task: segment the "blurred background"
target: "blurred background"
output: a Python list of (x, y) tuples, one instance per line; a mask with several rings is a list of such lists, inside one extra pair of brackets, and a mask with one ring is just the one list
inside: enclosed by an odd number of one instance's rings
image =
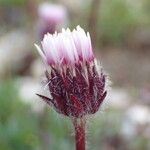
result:
[(149, 150), (150, 148), (150, 54), (150, 0), (56, 0), (50, 0), (45, 2), (44, 0), (0, 0), (0, 150), (70, 150), (74, 149), (74, 142), (73, 129), (70, 119), (57, 114), (36, 96), (35, 93), (47, 93), (46, 85), (44, 77), (44, 73), (45, 67), (40, 57), (34, 47), (34, 43), (39, 44), (43, 36), (47, 32), (54, 33), (55, 31), (60, 31), (62, 27), (72, 29), (79, 25), (91, 34), (94, 52), (96, 56), (100, 61), (108, 74), (111, 81), (111, 88), (103, 106), (97, 114), (89, 118), (89, 122), (87, 136), (87, 144), (89, 150)]

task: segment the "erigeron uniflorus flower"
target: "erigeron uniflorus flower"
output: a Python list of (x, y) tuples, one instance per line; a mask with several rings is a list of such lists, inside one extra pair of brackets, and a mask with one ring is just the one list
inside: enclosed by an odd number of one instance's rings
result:
[(45, 102), (54, 107), (57, 112), (66, 116), (77, 118), (81, 118), (86, 115), (93, 114), (97, 112), (105, 97), (107, 92), (106, 91), (105, 84), (106, 76), (101, 68), (98, 64), (96, 59), (93, 53), (90, 35), (83, 30), (80, 26), (76, 26), (78, 27), (72, 31), (69, 29), (62, 29), (62, 33), (49, 34), (48, 32), (44, 37), (43, 41), (41, 42), (41, 46), (36, 46), (38, 51), (47, 65), (47, 69), (45, 74), (47, 79), (47, 85), (49, 88), (50, 98), (39, 94), (36, 95), (40, 96)]

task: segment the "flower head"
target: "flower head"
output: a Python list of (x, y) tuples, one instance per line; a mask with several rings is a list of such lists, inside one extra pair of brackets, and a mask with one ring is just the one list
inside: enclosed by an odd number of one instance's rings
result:
[(50, 69), (46, 71), (46, 75), (49, 89), (52, 99), (38, 94), (41, 98), (49, 104), (54, 106), (55, 110), (60, 113), (69, 116), (79, 118), (85, 115), (93, 114), (98, 110), (106, 95), (105, 86), (105, 81), (106, 77), (103, 72), (101, 68), (97, 65), (97, 61), (94, 56), (92, 49), (91, 41), (89, 33), (86, 34), (84, 30), (78, 25), (77, 28), (71, 32), (69, 29), (65, 30), (63, 29), (61, 33), (56, 33), (52, 35), (48, 33), (44, 37), (43, 41), (41, 43), (42, 49), (36, 45), (37, 48), (44, 61), (46, 62)]

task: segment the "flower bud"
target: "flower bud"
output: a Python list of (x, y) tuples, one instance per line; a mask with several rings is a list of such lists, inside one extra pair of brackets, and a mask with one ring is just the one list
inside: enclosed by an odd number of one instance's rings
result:
[(52, 98), (51, 99), (45, 96), (37, 94), (39, 96), (50, 105), (54, 107), (57, 112), (67, 116), (78, 118), (82, 117), (89, 114), (93, 114), (97, 112), (106, 95), (105, 84), (106, 76), (103, 72), (102, 68), (97, 65), (97, 61), (93, 53), (91, 41), (89, 33), (86, 34), (84, 30), (78, 25), (77, 28), (71, 32), (70, 29), (65, 30), (63, 29), (61, 33), (56, 33), (52, 35), (48, 33), (44, 37), (43, 41), (41, 43), (41, 48), (36, 45), (39, 52), (43, 59), (50, 69), (47, 70), (45, 74), (46, 76), (50, 94)]

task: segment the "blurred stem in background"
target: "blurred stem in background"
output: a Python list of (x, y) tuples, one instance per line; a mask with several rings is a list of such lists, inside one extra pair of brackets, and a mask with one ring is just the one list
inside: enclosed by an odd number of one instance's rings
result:
[(91, 6), (91, 10), (90, 11), (88, 24), (89, 32), (90, 32), (93, 44), (94, 45), (96, 45), (98, 36), (97, 32), (98, 34), (97, 29), (97, 25), (99, 20), (98, 19), (99, 15), (99, 11), (101, 0), (94, 0), (90, 3), (92, 3)]
[(27, 0), (26, 3), (26, 7), (28, 15), (29, 17), (30, 15), (31, 20), (29, 21), (35, 21), (35, 20), (37, 16), (36, 12), (37, 8), (37, 0)]

